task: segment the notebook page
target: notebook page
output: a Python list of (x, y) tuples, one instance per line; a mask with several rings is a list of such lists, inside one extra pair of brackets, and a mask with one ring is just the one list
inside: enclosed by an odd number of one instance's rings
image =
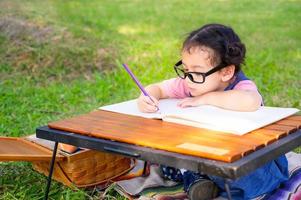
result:
[(282, 119), (298, 112), (299, 110), (295, 108), (264, 107), (260, 107), (257, 111), (251, 112), (242, 112), (227, 110), (212, 106), (206, 105), (197, 107), (179, 108), (169, 109), (163, 118), (164, 121), (173, 122), (203, 128), (219, 131), (233, 133), (238, 135), (242, 135), (249, 132), (267, 125)]
[(147, 118), (151, 118), (162, 119), (161, 114), (160, 112), (152, 113), (146, 113), (140, 112), (137, 106), (137, 101), (138, 100), (135, 99), (131, 100), (115, 104), (100, 107), (97, 109), (119, 113), (142, 117)]
[(213, 106), (208, 105), (204, 105), (196, 107), (181, 108), (177, 106), (179, 99), (164, 99), (159, 101), (159, 111), (155, 113), (143, 113), (138, 110), (136, 99), (115, 104), (101, 107), (99, 109), (147, 118), (155, 118), (159, 119), (163, 118), (164, 121), (172, 122), (196, 127), (231, 133), (241, 135), (275, 122), (298, 112), (299, 110), (295, 108), (263, 107), (265, 106), (260, 107), (257, 111), (251, 112), (242, 112), (227, 110)]

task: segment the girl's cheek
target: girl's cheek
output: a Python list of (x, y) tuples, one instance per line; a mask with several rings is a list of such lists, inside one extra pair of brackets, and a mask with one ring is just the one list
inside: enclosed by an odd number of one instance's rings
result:
[(190, 92), (192, 95), (193, 96), (199, 96), (205, 93), (206, 92), (205, 88), (198, 86), (199, 87), (189, 88)]

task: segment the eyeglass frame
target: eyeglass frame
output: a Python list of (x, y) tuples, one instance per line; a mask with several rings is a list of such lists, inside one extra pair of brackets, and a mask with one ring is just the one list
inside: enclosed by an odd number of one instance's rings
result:
[[(221, 63), (215, 67), (204, 73), (202, 72), (186, 72), (183, 70), (178, 68), (178, 66), (183, 65), (182, 60), (180, 60), (174, 65), (174, 69), (176, 73), (181, 79), (185, 79), (187, 77), (193, 82), (199, 84), (201, 84), (205, 82), (205, 78), (210, 75), (216, 72), (225, 67), (227, 67), (227, 65), (223, 63)], [(203, 81), (202, 82), (193, 80), (193, 76), (190, 74), (194, 74), (201, 75), (203, 77)], [(180, 76), (180, 75), (177, 70), (183, 71), (184, 77)]]

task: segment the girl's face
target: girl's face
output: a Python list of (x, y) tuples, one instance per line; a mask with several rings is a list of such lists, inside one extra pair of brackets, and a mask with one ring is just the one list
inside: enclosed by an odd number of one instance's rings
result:
[[(185, 72), (200, 72), (205, 73), (217, 66), (213, 66), (211, 61), (210, 60), (210, 59), (212, 55), (212, 50), (207, 48), (193, 47), (192, 47), (189, 52), (185, 49), (182, 53), (182, 59), (183, 67)], [(209, 92), (216, 91), (221, 91), (225, 89), (227, 85), (227, 82), (223, 81), (221, 70), (216, 72), (210, 75), (205, 78), (205, 82), (200, 84), (192, 82), (187, 76), (185, 79), (185, 81), (188, 87), (189, 91), (192, 96), (199, 96)]]

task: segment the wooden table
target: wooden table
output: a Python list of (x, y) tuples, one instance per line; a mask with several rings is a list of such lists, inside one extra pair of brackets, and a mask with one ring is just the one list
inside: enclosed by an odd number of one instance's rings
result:
[(153, 119), (148, 119), (105, 111), (99, 111), (101, 110), (78, 116), (68, 119), (50, 123), (46, 126), (38, 128), (36, 132), (37, 137), (49, 140), (55, 141), (55, 148), (53, 154), (45, 197), (47, 200), (57, 148), (59, 142), (96, 150), (110, 152), (179, 168), (184, 168), (195, 171), (218, 176), (225, 178), (225, 187), (227, 191), (229, 200), (231, 197), (227, 181), (228, 179), (236, 179), (253, 171), (268, 162), (301, 145), (301, 116), (296, 115), (277, 122), (273, 124), (241, 136), (176, 124)]

